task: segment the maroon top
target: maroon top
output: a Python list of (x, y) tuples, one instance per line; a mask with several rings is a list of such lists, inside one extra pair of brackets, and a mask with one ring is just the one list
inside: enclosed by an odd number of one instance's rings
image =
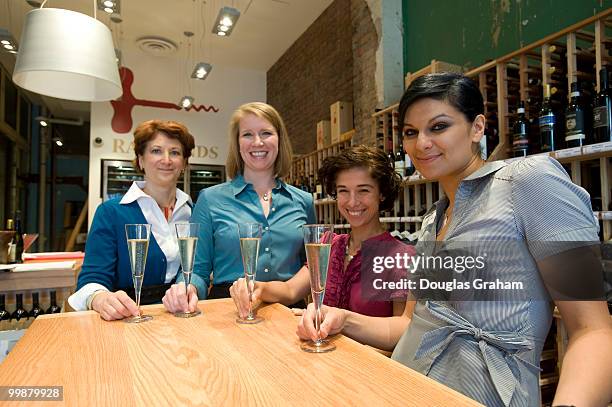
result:
[[(346, 309), (364, 315), (380, 317), (388, 317), (393, 316), (393, 301), (369, 301), (363, 298), (360, 281), (361, 277), (360, 271), (362, 259), (361, 250), (357, 252), (344, 270), (344, 261), (346, 250), (350, 235), (346, 234), (340, 234), (333, 237), (324, 299), (323, 303), (328, 306)], [(397, 242), (397, 240), (387, 232), (372, 237), (367, 241), (392, 241)]]

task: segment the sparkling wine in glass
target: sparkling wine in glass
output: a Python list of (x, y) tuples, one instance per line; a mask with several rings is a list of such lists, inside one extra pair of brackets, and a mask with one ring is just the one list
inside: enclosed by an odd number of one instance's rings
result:
[[(196, 249), (198, 240), (200, 223), (176, 223), (175, 228), (177, 237), (182, 269), (185, 285), (185, 293), (188, 298), (188, 289), (191, 279)], [(197, 309), (192, 312), (187, 311), (174, 313), (174, 316), (178, 317), (187, 318), (199, 315), (201, 314), (201, 310)]]
[(246, 223), (242, 224), (238, 224), (238, 228), (241, 252), (244, 270), (249, 299), (249, 312), (246, 318), (237, 318), (237, 323), (248, 324), (255, 324), (261, 322), (263, 319), (255, 315), (252, 308), (252, 296), (255, 283), (255, 277), (257, 266), (259, 248), (262, 232), (262, 226), (258, 223)]
[(136, 305), (139, 310), (139, 315), (126, 318), (124, 322), (133, 323), (138, 323), (147, 321), (152, 319), (153, 317), (149, 315), (142, 315), (140, 308), (140, 299), (146, 264), (150, 234), (151, 224), (126, 224), (125, 229), (132, 274), (135, 292)]
[(313, 353), (322, 353), (332, 351), (337, 347), (328, 341), (320, 338), (321, 312), (321, 308), (324, 296), (331, 249), (333, 226), (320, 224), (316, 225), (306, 225), (302, 226), (303, 230), (305, 247), (310, 277), (311, 291), (315, 309), (315, 326), (318, 338), (316, 341), (310, 341), (304, 342), (301, 346), (302, 350)]

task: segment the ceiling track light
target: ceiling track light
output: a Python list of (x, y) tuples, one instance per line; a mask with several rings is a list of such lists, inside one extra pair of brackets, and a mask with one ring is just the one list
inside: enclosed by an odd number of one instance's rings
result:
[(51, 124), (57, 124), (77, 126), (81, 126), (85, 123), (82, 118), (76, 119), (49, 118), (45, 116), (38, 116), (34, 119), (43, 127), (46, 127)]
[(212, 65), (208, 63), (202, 62), (196, 64), (193, 71), (191, 75), (191, 78), (199, 80), (204, 80), (208, 76), (212, 69)]
[(190, 108), (193, 104), (194, 100), (194, 98), (190, 96), (183, 96), (180, 101), (179, 104), (180, 107), (186, 110)]
[(18, 50), (18, 45), (15, 39), (8, 30), (0, 28), (0, 49), (13, 54), (17, 54)]
[(32, 7), (36, 8), (40, 8), (43, 2), (43, 0), (26, 0), (27, 3)]
[(232, 32), (240, 15), (240, 11), (234, 8), (228, 6), (221, 8), (213, 26), (212, 31), (215, 34), (219, 36), (229, 36)]
[(122, 21), (120, 16), (121, 10), (121, 4), (120, 0), (97, 0), (97, 7), (98, 9), (107, 13), (111, 15), (111, 21), (118, 23)]

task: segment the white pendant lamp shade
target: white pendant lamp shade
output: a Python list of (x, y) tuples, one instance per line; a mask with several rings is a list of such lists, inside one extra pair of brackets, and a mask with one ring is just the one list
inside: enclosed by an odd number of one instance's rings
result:
[(12, 79), (18, 86), (36, 93), (63, 99), (79, 101), (106, 101), (116, 99), (122, 95), (122, 90), (111, 33), (107, 26), (90, 16), (69, 10), (48, 8), (30, 10), (26, 17), (20, 41), (20, 46)]

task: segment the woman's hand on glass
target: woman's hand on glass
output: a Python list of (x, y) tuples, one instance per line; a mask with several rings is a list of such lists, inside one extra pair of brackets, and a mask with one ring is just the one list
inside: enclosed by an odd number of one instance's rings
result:
[(195, 312), (197, 308), (198, 297), (196, 288), (191, 283), (188, 287), (188, 294), (186, 294), (185, 285), (184, 281), (173, 285), (166, 291), (166, 293), (162, 299), (163, 304), (167, 311), (171, 313), (182, 312)]
[[(240, 278), (234, 282), (230, 288), (230, 294), (236, 306), (240, 318), (246, 318), (249, 313), (249, 296), (245, 278)], [(262, 282), (255, 282), (254, 284), (252, 296), (252, 304), (253, 310), (260, 302), (262, 287)]]
[(135, 301), (130, 298), (124, 291), (118, 291), (116, 292), (101, 292), (96, 294), (91, 303), (91, 308), (100, 314), (103, 319), (109, 321), (122, 319), (128, 317), (139, 315), (139, 311)]
[[(346, 310), (338, 308), (322, 305), (320, 310), (321, 316), (320, 338), (323, 339), (330, 335), (333, 335), (341, 332), (345, 325), (348, 314)], [(297, 334), (300, 339), (317, 341), (318, 337), (315, 325), (315, 312), (314, 303), (310, 303), (302, 316), (297, 328)]]

